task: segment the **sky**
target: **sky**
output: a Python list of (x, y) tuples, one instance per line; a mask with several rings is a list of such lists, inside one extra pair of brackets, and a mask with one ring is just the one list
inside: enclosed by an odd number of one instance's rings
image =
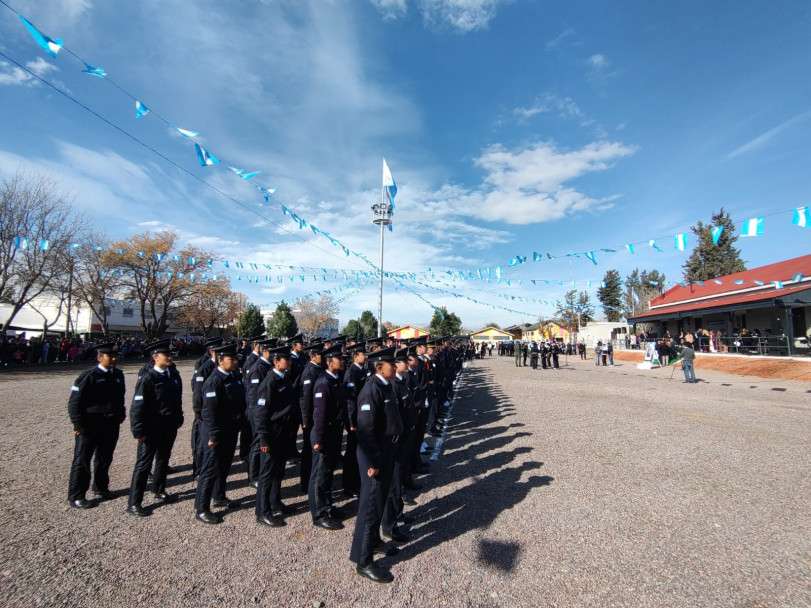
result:
[[(811, 4), (803, 0), (554, 2), (547, 0), (276, 0), (102, 2), (98, 0), (4, 0), (0, 6), (0, 173), (4, 178), (19, 170), (47, 173), (96, 227), (117, 239), (148, 230), (174, 229), (183, 241), (246, 265), (244, 270), (214, 266), (232, 279), (232, 286), (261, 307), (335, 288), (342, 324), (368, 309), (377, 314), (377, 281), (358, 292), (344, 289), (355, 271), (372, 270), (356, 252), (378, 265), (380, 234), (369, 207), (380, 201), (383, 157), (398, 186), (392, 232), (385, 232), (384, 270), (419, 274), (420, 282), (384, 280), (383, 321), (427, 327), (436, 306), (447, 306), (472, 331), (492, 322), (504, 326), (551, 316), (567, 288), (595, 292), (607, 270), (659, 269), (671, 282), (680, 282), (689, 251), (674, 249), (674, 237), (723, 207), (740, 226), (747, 219), (764, 216), (764, 234), (737, 241), (748, 269), (811, 253), (811, 230), (791, 225), (792, 209), (811, 204)], [(15, 12), (66, 47), (53, 59), (37, 45)], [(351, 255), (282, 212), (281, 205), (345, 244)], [(300, 267), (327, 268), (328, 281), (299, 280)], [(202, 168), (194, 141), (222, 161)], [(106, 71), (108, 79), (91, 77), (77, 57)], [(122, 89), (153, 110), (137, 120), (133, 101)], [(200, 134), (189, 140), (155, 117)], [(227, 167), (263, 172), (248, 182)], [(267, 204), (255, 185), (278, 188)], [(297, 267), (252, 270), (249, 263)], [(655, 238), (661, 253), (646, 244)], [(582, 254), (593, 251), (596, 265)]]

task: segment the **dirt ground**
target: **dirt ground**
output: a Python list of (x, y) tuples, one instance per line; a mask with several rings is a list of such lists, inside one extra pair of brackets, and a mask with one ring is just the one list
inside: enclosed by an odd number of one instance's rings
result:
[[(696, 370), (709, 370), (744, 376), (752, 376), (767, 379), (785, 379), (811, 382), (811, 358), (804, 359), (789, 359), (773, 357), (769, 358), (756, 358), (745, 356), (706, 354), (697, 353), (695, 364)], [(634, 362), (642, 362), (645, 354), (641, 351), (629, 351), (615, 350), (614, 355), (615, 360)]]

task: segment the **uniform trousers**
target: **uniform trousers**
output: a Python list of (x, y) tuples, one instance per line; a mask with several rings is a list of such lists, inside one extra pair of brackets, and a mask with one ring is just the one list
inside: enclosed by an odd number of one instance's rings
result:
[(537, 369), (538, 363), (538, 354), (534, 354), (530, 356), (530, 365), (532, 369)]
[(350, 553), (350, 560), (362, 567), (370, 565), (373, 561), (374, 547), (382, 542), (380, 531), (384, 506), (388, 496), (393, 470), (393, 445), (390, 438), (382, 438), (380, 460), (378, 473), (373, 477), (367, 476), (367, 471), (371, 466), (371, 461), (359, 444), (357, 452), (361, 485), (357, 518)]
[(250, 452), (253, 441), (253, 433), (251, 420), (252, 416), (249, 417), (246, 411), (246, 416), (241, 425), (239, 432), (239, 456), (243, 461), (248, 462)]
[(328, 517), (332, 506), (332, 489), (334, 472), (341, 459), (340, 449), (342, 434), (341, 424), (336, 424), (334, 428), (325, 429), (320, 451), (312, 451), (312, 468), (308, 490), (308, 499), (310, 511), (314, 522), (322, 521)]
[[(418, 419), (416, 427), (411, 433), (412, 439), (412, 453), (411, 460), (412, 468), (416, 467), (420, 467), (424, 464), (420, 457), (420, 451), (424, 438), (429, 411), (427, 407), (418, 406)], [(363, 476), (363, 470), (361, 467), (361, 479)]]
[(109, 491), (109, 471), (119, 436), (120, 423), (117, 416), (86, 415), (84, 433), (75, 436), (74, 455), (70, 473), (68, 497), (70, 501), (84, 499), (86, 493), (90, 486), (91, 476), (91, 461), (95, 455), (93, 465), (93, 475), (94, 489), (100, 491)]
[(202, 420), (196, 417), (195, 418), (192, 423), (191, 432), (192, 466), (192, 475), (195, 476), (199, 473), (202, 463), (203, 451), (199, 441), (199, 431)]
[(251, 437), (252, 439), (249, 452), (247, 459), (248, 476), (249, 482), (257, 481), (260, 468), (260, 460), (261, 448), (258, 436), (256, 432), (254, 416), (254, 409), (250, 407), (246, 409), (246, 417), (251, 429)]
[(400, 436), (398, 441), (394, 446), (394, 460), (391, 485), (384, 508), (382, 520), (382, 527), (385, 532), (390, 532), (403, 512), (404, 508), (404, 498), (411, 471), (409, 447), (412, 442), (411, 432), (407, 432)]
[(346, 448), (343, 456), (342, 469), (342, 484), (344, 490), (352, 490), (357, 491), (360, 487), (360, 478), (358, 474), (357, 451), (357, 436), (355, 431), (347, 430)]
[(269, 452), (260, 452), (260, 465), (258, 471), (258, 485), (255, 509), (257, 517), (270, 517), (274, 508), (281, 506), (281, 485), (285, 470), (287, 449), (289, 440), (290, 429), (280, 422), (271, 423), (269, 441)]
[(307, 493), (309, 489), (309, 485), (312, 468), (312, 462), (313, 456), (311, 440), (311, 428), (302, 429), (302, 443), (300, 469), (300, 488), (302, 492)]
[(195, 508), (198, 513), (210, 510), (211, 498), (221, 500), (225, 499), (227, 477), (230, 471), (236, 445), (238, 426), (221, 429), (220, 439), (217, 445), (213, 447), (208, 446), (209, 430), (207, 423), (203, 422), (200, 426), (198, 445), (205, 445), (195, 496)]
[(146, 432), (146, 439), (137, 445), (137, 456), (130, 487), (129, 506), (141, 505), (153, 460), (155, 461), (155, 469), (153, 479), (153, 492), (157, 494), (165, 491), (166, 485), (167, 471), (172, 450), (177, 434), (177, 425), (173, 417), (166, 417), (166, 422), (161, 421), (155, 426)]

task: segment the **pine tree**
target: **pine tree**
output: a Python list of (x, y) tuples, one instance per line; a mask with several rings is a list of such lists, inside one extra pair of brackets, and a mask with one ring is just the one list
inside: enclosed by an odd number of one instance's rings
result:
[(260, 311), (254, 304), (250, 304), (244, 311), (240, 317), (239, 321), (238, 330), (242, 337), (250, 337), (258, 335), (265, 331), (265, 324)]
[(462, 325), (460, 318), (454, 313), (449, 313), (446, 307), (440, 307), (435, 312), (432, 318), (429, 328), (430, 334), (435, 337), (444, 336), (450, 336), (457, 335)]
[(622, 306), (622, 282), (620, 273), (616, 270), (612, 269), (606, 272), (603, 279), (604, 287), (600, 287), (597, 292), (598, 299), (602, 305), (608, 322), (620, 322), (623, 313)]
[(623, 302), (626, 313), (641, 314), (649, 309), (651, 300), (664, 292), (666, 278), (664, 274), (655, 269), (651, 271), (644, 270), (640, 272), (637, 267), (631, 274), (626, 277), (625, 290), (623, 297)]
[(595, 310), (590, 297), (587, 291), (582, 291), (578, 294), (577, 303), (577, 309), (579, 312), (581, 325), (594, 320), (594, 316)]
[(268, 322), (266, 328), (267, 334), (272, 337), (281, 338), (288, 338), (298, 334), (298, 325), (289, 306), (285, 301), (281, 301), (277, 306), (272, 317)]
[[(733, 246), (738, 238), (735, 226), (730, 216), (722, 207), (719, 212), (712, 214), (711, 224), (707, 225), (700, 221), (690, 229), (697, 236), (698, 242), (691, 255), (684, 265), (684, 280), (689, 283), (707, 280), (739, 272), (746, 270), (746, 266), (740, 255), (740, 250)], [(713, 227), (723, 227), (717, 244), (713, 244), (712, 231)]]

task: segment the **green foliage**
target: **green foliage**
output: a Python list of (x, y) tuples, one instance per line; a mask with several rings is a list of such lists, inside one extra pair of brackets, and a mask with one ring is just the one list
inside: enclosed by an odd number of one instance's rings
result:
[[(722, 207), (719, 212), (712, 214), (710, 224), (706, 225), (700, 220), (696, 226), (691, 227), (691, 231), (698, 237), (698, 242), (692, 253), (683, 266), (685, 282), (692, 283), (703, 281), (747, 270), (740, 256), (740, 250), (733, 246), (738, 238), (735, 226), (730, 216)], [(724, 226), (716, 246), (713, 242), (712, 230), (713, 226)]]
[(449, 313), (446, 307), (440, 307), (435, 311), (430, 324), (429, 329), (430, 334), (435, 337), (444, 336), (449, 336), (458, 335), (462, 325), (461, 319), (454, 313)]
[(277, 306), (272, 317), (268, 322), (266, 328), (267, 334), (272, 337), (281, 338), (288, 338), (298, 334), (298, 324), (289, 306), (283, 300)]
[(626, 312), (630, 311), (634, 314), (641, 314), (649, 309), (651, 300), (664, 292), (666, 279), (665, 275), (656, 270), (647, 271), (646, 269), (640, 272), (637, 267), (631, 274), (626, 277), (625, 292), (623, 298), (623, 302)]
[(260, 311), (254, 304), (250, 304), (239, 317), (238, 332), (241, 337), (250, 337), (262, 334), (265, 330), (265, 324)]
[(617, 322), (621, 320), (623, 312), (622, 309), (622, 282), (620, 273), (616, 270), (612, 269), (606, 272), (603, 279), (606, 287), (600, 287), (597, 292), (597, 297), (602, 305), (608, 321), (613, 322)]
[(577, 308), (579, 311), (581, 324), (584, 324), (594, 320), (595, 309), (593, 304), (592, 304), (590, 296), (587, 291), (582, 291), (578, 294), (577, 303)]
[(501, 329), (499, 324), (498, 324), (494, 322), (490, 322), (484, 325), (485, 329), (487, 327), (497, 328), (495, 329)]
[(558, 300), (556, 304), (555, 318), (559, 325), (569, 329), (575, 329), (594, 318), (593, 316), (595, 311), (588, 292), (582, 291), (578, 294), (577, 290), (573, 289), (566, 292), (562, 301)]
[(376, 318), (371, 311), (367, 310), (362, 312), (360, 318), (350, 320), (343, 329), (342, 333), (351, 338), (356, 339), (363, 339), (376, 337), (378, 334), (378, 323)]
[(351, 319), (344, 327), (341, 333), (354, 340), (358, 340), (363, 338), (363, 332), (359, 323), (357, 319)]

